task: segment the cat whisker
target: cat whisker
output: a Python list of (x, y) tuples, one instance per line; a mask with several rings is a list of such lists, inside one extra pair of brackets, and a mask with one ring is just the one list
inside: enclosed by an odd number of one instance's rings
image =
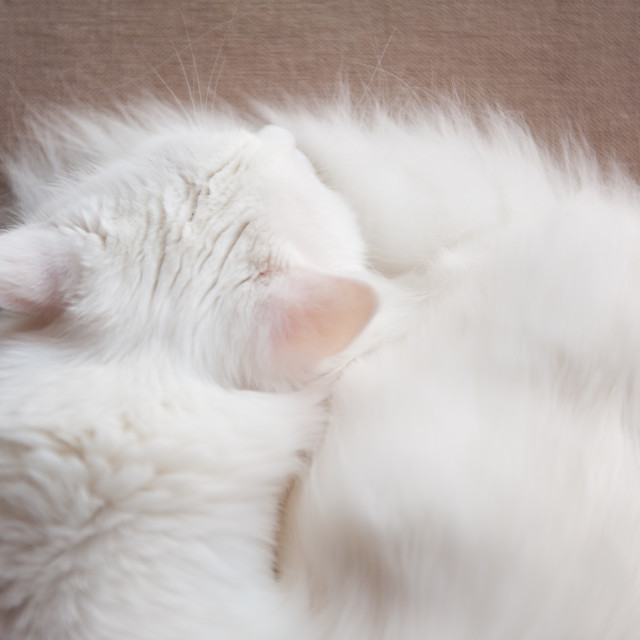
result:
[(383, 50), (381, 54), (378, 58), (377, 63), (366, 86), (360, 99), (356, 105), (356, 107), (360, 106), (360, 105), (369, 91), (372, 83), (378, 71), (381, 67), (383, 59), (395, 32), (397, 28), (394, 28), (391, 33)]
[[(13, 78), (9, 77), (9, 82), (12, 89), (21, 102), (26, 112), (32, 117), (34, 122), (37, 122), (45, 127), (51, 123), (46, 119), (41, 112), (35, 109), (26, 99), (18, 87)], [(34, 137), (37, 141), (37, 138), (34, 134)]]
[[(202, 98), (201, 85), (198, 72), (196, 60), (188, 27), (186, 21), (183, 11), (180, 8), (180, 14), (184, 25), (187, 38), (188, 44), (192, 59), (194, 71), (194, 82), (197, 87), (198, 94), (200, 106), (201, 110), (204, 110), (204, 106)], [(195, 102), (193, 105), (195, 110)]]
[[(217, 52), (211, 71), (205, 95), (205, 111), (209, 106), (209, 97), (211, 89), (211, 84), (216, 67), (232, 25), (237, 11), (238, 6), (236, 5), (232, 16), (228, 24)], [(224, 65), (225, 59), (223, 56), (220, 69), (216, 77), (216, 82), (213, 91), (213, 95), (211, 103), (211, 107), (213, 108), (219, 79), (220, 79), (222, 68)]]
[[(421, 91), (418, 87), (414, 86), (397, 74), (379, 65), (372, 65), (368, 63), (354, 62), (351, 64), (371, 69), (374, 71), (364, 93), (365, 93), (369, 90), (375, 75), (383, 75), (391, 77), (395, 80), (413, 96), (417, 101), (421, 98), (420, 94), (423, 93), (429, 95), (428, 91), (424, 90)], [(365, 98), (364, 94), (356, 106), (360, 106)]]
[[(215, 105), (215, 99), (217, 91), (218, 83), (220, 79), (226, 58), (223, 57), (220, 67), (220, 68), (216, 77), (216, 81), (214, 86), (213, 89), (213, 93), (211, 103), (211, 107), (212, 109)], [(208, 99), (208, 95), (207, 93), (207, 97)]]
[(195, 110), (196, 107), (195, 102), (193, 91), (187, 75), (185, 67), (180, 54), (177, 48), (173, 44), (174, 51), (178, 60), (180, 67), (182, 70), (188, 92), (191, 103), (192, 108)]
[(179, 108), (186, 118), (190, 120), (190, 115), (177, 95), (154, 66), (147, 62), (147, 64), (152, 72), (153, 72), (164, 86), (169, 92), (173, 98)]
[[(120, 90), (130, 86), (130, 85), (139, 83), (143, 78), (144, 80), (146, 74), (139, 74), (119, 84), (117, 84), (111, 87), (112, 90)], [(208, 36), (212, 33), (232, 20), (232, 19), (219, 24), (216, 24), (211, 27), (198, 36), (191, 40), (192, 44), (196, 44), (200, 41)], [(174, 46), (174, 52), (161, 59), (155, 66), (158, 70), (173, 61), (176, 56), (177, 52), (175, 45)]]

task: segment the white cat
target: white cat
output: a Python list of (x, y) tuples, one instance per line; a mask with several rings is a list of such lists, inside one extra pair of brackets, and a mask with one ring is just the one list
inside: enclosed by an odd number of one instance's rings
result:
[(268, 112), (271, 119), (289, 128), (326, 181), (346, 198), (358, 215), (374, 266), (423, 299), (404, 323), (406, 334), (353, 363), (336, 384), (332, 396), (332, 423), (319, 452), (289, 501), (287, 530), (281, 556), (283, 580), (312, 613), (312, 638), (351, 638), (467, 640), (640, 638), (640, 239), (640, 189), (617, 173), (603, 178), (587, 154), (569, 150), (566, 167), (538, 148), (521, 128), (494, 115), (478, 125), (454, 108), (449, 115), (426, 109), (397, 120), (380, 111), (358, 116), (346, 106), (320, 112)]
[[(398, 122), (379, 111), (360, 118), (347, 109), (269, 113), (268, 120), (288, 127), (331, 190), (321, 184), (287, 132), (270, 126), (253, 136), (227, 117), (185, 117), (157, 108), (122, 120), (93, 115), (49, 128), (39, 157), (29, 154), (11, 170), (25, 224), (0, 237), (0, 305), (30, 315), (7, 321), (0, 347), (0, 625), (1, 638), (120, 638), (498, 639), (637, 638), (640, 625), (640, 482), (638, 361), (640, 202), (636, 186), (620, 178), (602, 179), (586, 155), (572, 155), (572, 170), (560, 167), (515, 126), (497, 117), (482, 128), (454, 108), (447, 114), (422, 110)], [(271, 575), (281, 498), (301, 466), (299, 452), (323, 442), (289, 498), (278, 558), (280, 582)], [(365, 272), (364, 252), (377, 273)]]
[(255, 135), (224, 117), (179, 115), (157, 106), (122, 118), (94, 114), (54, 118), (48, 127), (39, 130), (40, 145), (19, 155), (8, 165), (22, 223), (0, 236), (0, 306), (13, 314), (4, 318), (0, 340), (0, 637), (4, 640), (61, 640), (279, 638), (284, 624), (273, 568), (280, 504), (290, 479), (300, 470), (300, 455), (315, 443), (326, 420), (321, 387), (303, 392), (260, 393), (243, 389), (290, 389), (310, 379), (360, 332), (375, 311), (377, 297), (369, 285), (351, 276), (365, 276), (361, 241), (349, 208), (317, 179), (287, 132), (268, 126)]

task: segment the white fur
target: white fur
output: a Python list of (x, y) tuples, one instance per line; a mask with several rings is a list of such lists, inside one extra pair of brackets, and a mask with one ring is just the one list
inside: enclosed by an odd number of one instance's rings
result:
[(484, 131), (454, 110), (452, 118), (429, 112), (399, 121), (379, 112), (364, 118), (340, 107), (324, 115), (271, 113), (271, 118), (289, 128), (324, 178), (350, 201), (360, 219), (373, 264), (422, 299), (404, 321), (406, 334), (353, 363), (333, 389), (331, 428), (308, 473), (292, 495), (282, 562), (284, 580), (311, 612), (316, 638), (357, 638), (465, 640), (637, 638), (640, 627), (640, 297), (640, 203), (637, 187), (617, 175), (605, 180), (585, 153), (573, 152), (567, 168), (536, 147), (526, 133), (509, 122), (493, 119)]
[(197, 380), (155, 377), (146, 370), (134, 372), (120, 368), (68, 367), (41, 358), (27, 385), (3, 380), (0, 456), (2, 495), (0, 635), (3, 639), (109, 639), (275, 637), (281, 607), (272, 572), (280, 500), (290, 477), (300, 469), (299, 451), (310, 448), (322, 417), (312, 398), (223, 391)]
[[(291, 136), (273, 127), (257, 134), (221, 118), (177, 115), (157, 107), (124, 120), (103, 115), (65, 116), (40, 133), (41, 143), (9, 164), (22, 224), (0, 235), (0, 305), (15, 314), (2, 319), (0, 342), (0, 636), (4, 640), (59, 640), (279, 638), (286, 621), (273, 570), (281, 500), (325, 422), (322, 393), (285, 391), (326, 369), (329, 357), (343, 349), (367, 323), (375, 308), (375, 294), (366, 283), (344, 276), (364, 275), (361, 241), (351, 211), (315, 177), (307, 161), (290, 145)], [(240, 390), (284, 388), (280, 395)], [(352, 305), (337, 304), (347, 294)]]
[[(480, 124), (459, 111), (417, 110), (397, 120), (378, 109), (361, 116), (342, 106), (320, 111), (268, 111), (271, 125), (256, 135), (230, 117), (185, 117), (154, 106), (145, 115), (72, 117), (40, 133), (41, 150), (18, 156), (10, 170), (25, 224), (0, 237), (0, 304), (31, 317), (4, 318), (0, 343), (0, 636), (9, 640), (132, 638), (276, 638), (409, 640), (636, 639), (640, 625), (639, 321), (640, 231), (638, 189), (618, 174), (604, 179), (587, 153), (572, 151), (566, 163), (557, 162), (516, 125), (493, 115)], [(322, 444), (288, 498), (284, 529), (278, 537), (279, 505), (301, 466), (299, 452), (310, 452), (328, 424)], [(372, 284), (380, 297), (379, 313), (356, 339), (376, 308)], [(294, 137), (326, 184), (319, 182)], [(238, 389), (280, 389), (278, 394)], [(277, 558), (280, 581), (270, 571)], [(365, 254), (376, 272), (365, 271)]]

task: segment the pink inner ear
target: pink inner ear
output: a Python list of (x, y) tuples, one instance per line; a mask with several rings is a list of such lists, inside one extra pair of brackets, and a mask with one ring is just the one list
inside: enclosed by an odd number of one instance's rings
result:
[(311, 272), (304, 272), (301, 276), (292, 281), (288, 287), (291, 297), (280, 301), (278, 313), (279, 318), (274, 329), (274, 345), (276, 352), (288, 360), (293, 359), (301, 363), (309, 365), (340, 352), (348, 346), (370, 321), (377, 309), (377, 296), (371, 287), (363, 282), (356, 280)]
[(53, 316), (62, 309), (75, 262), (74, 256), (70, 250), (68, 239), (56, 230), (27, 226), (0, 234), (0, 307), (17, 312), (40, 316)]

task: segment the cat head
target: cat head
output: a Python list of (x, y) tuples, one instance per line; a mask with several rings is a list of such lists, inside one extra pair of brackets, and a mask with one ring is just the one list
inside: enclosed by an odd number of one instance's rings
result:
[[(175, 117), (155, 122), (124, 123), (109, 119), (98, 128), (77, 122), (72, 137), (78, 151), (77, 160), (51, 161), (44, 186), (25, 167), (14, 169), (32, 210), (23, 211), (24, 224), (0, 235), (0, 307), (41, 318), (59, 343), (93, 358), (138, 360), (181, 368), (232, 387), (268, 389), (294, 385), (329, 357), (343, 350), (362, 330), (376, 310), (376, 294), (364, 281), (363, 247), (352, 212), (316, 175), (288, 132), (270, 125), (255, 133), (213, 119), (196, 121)], [(56, 159), (56, 148), (41, 154)], [(25, 185), (27, 173), (34, 185)]]

